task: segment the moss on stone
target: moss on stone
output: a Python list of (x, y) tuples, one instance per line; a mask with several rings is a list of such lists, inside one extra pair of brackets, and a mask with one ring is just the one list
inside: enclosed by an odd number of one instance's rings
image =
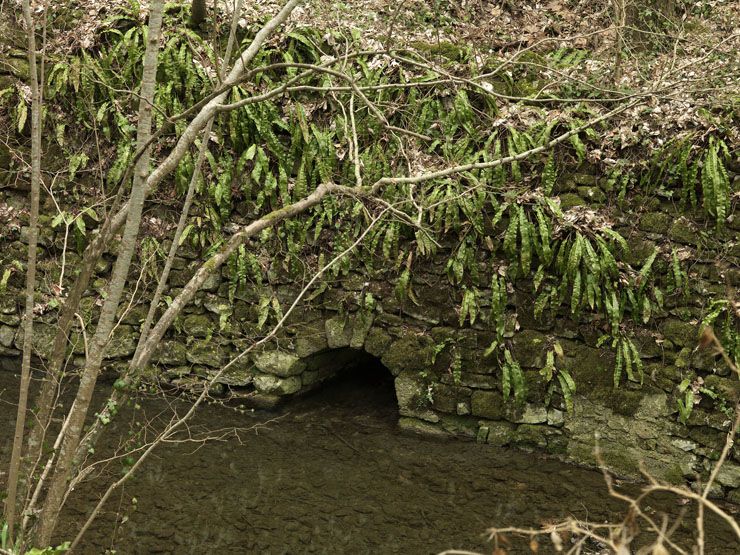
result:
[(220, 368), (225, 357), (224, 349), (214, 341), (210, 340), (195, 340), (188, 347), (186, 355), (187, 361), (192, 364), (206, 366), (216, 368)]
[(276, 350), (274, 351), (266, 351), (259, 354), (254, 358), (254, 364), (261, 372), (285, 378), (298, 375), (305, 370), (306, 365), (299, 357), (294, 354)]
[(660, 330), (664, 337), (680, 347), (689, 347), (693, 348), (697, 343), (698, 326), (693, 324), (676, 319), (666, 319), (661, 325)]
[(442, 427), (413, 417), (399, 417), (398, 425), (401, 431), (421, 435), (440, 438), (444, 438), (449, 437), (449, 434), (442, 429)]
[(662, 212), (649, 212), (642, 215), (639, 220), (638, 225), (639, 229), (650, 233), (663, 234), (667, 233), (672, 220), (669, 215)]
[(387, 349), (381, 359), (382, 363), (396, 376), (403, 370), (419, 371), (425, 370), (431, 366), (432, 350), (433, 346), (430, 337), (414, 335), (410, 334), (393, 342)]
[(352, 335), (352, 326), (350, 325), (347, 317), (343, 315), (340, 315), (325, 321), (325, 331), (328, 345), (330, 349), (335, 349), (349, 346)]
[(384, 355), (392, 340), (391, 336), (381, 328), (375, 326), (369, 330), (365, 339), (364, 348), (365, 351), (373, 356), (380, 358)]
[(253, 382), (258, 392), (263, 393), (281, 396), (293, 394), (297, 392), (301, 389), (301, 381), (300, 377), (295, 376), (283, 378), (269, 374), (256, 374)]
[(564, 211), (574, 207), (586, 205), (586, 201), (577, 194), (575, 193), (564, 193), (559, 196), (560, 200), (561, 208)]
[(187, 348), (182, 342), (175, 340), (164, 340), (159, 343), (150, 360), (155, 364), (162, 364), (170, 366), (177, 366), (184, 365), (187, 360)]
[(507, 413), (506, 406), (502, 394), (497, 391), (489, 391), (475, 390), (471, 396), (471, 411), (473, 415), (492, 420), (504, 420)]
[(211, 336), (215, 327), (215, 323), (209, 316), (201, 314), (190, 314), (183, 319), (181, 327), (185, 334), (194, 337), (203, 338)]
[(512, 342), (512, 353), (517, 361), (522, 367), (535, 368), (540, 368), (544, 366), (548, 344), (548, 340), (546, 335), (540, 332), (533, 330), (522, 330), (514, 335)]

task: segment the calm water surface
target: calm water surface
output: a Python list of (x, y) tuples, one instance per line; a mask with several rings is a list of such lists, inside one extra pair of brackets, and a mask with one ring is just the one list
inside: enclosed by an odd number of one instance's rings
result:
[[(180, 554), (241, 553), (432, 554), (451, 548), (492, 552), (483, 535), (488, 526), (532, 526), (571, 515), (596, 521), (617, 518), (624, 506), (608, 497), (600, 474), (530, 454), (462, 441), (432, 440), (398, 433), (394, 389), (386, 373), (370, 368), (328, 384), (319, 393), (296, 401), (274, 413), (243, 414), (221, 405), (204, 406), (190, 424), (194, 437), (207, 431), (257, 427), (217, 442), (169, 444), (156, 452), (124, 490), (113, 496), (103, 516), (89, 534), (82, 553), (99, 554), (111, 549), (123, 554), (175, 553)], [(0, 371), (0, 439), (0, 461), (9, 458), (17, 383), (14, 373)], [(70, 538), (103, 489), (95, 480), (79, 488), (70, 499), (60, 536)], [(181, 412), (185, 406), (174, 399), (141, 400), (142, 410), (120, 419), (119, 427), (125, 430), (127, 419), (169, 418), (172, 405)], [(728, 528), (712, 521), (707, 554), (740, 553)], [(122, 472), (118, 462), (103, 471), (103, 478)], [(510, 552), (530, 552), (520, 540)], [(663, 506), (676, 512), (680, 509), (673, 499)], [(102, 450), (115, 448), (114, 441)], [(544, 544), (539, 553), (549, 552)]]

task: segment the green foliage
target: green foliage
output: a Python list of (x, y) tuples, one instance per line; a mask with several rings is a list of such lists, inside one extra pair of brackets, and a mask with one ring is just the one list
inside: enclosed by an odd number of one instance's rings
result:
[(729, 299), (715, 299), (710, 302), (705, 315), (702, 319), (701, 324), (702, 329), (707, 326), (712, 326), (716, 335), (730, 359), (736, 366), (740, 366), (740, 315), (735, 304)]
[[(506, 395), (522, 400), (525, 378), (504, 343), (508, 289), (517, 281), (532, 282), (535, 317), (566, 312), (578, 318), (585, 311), (598, 314), (608, 323), (610, 343), (616, 352), (615, 385), (624, 371), (631, 380), (643, 374), (637, 350), (625, 332), (627, 321), (648, 323), (663, 304), (663, 285), (668, 294), (687, 291), (687, 278), (675, 249), (670, 255), (668, 284), (657, 284), (655, 268), (664, 258), (657, 248), (638, 269), (618, 261), (627, 249), (625, 238), (605, 224), (594, 224), (563, 213), (553, 192), (565, 164), (584, 161), (595, 132), (590, 128), (573, 135), (554, 150), (513, 163), (416, 184), (389, 186), (381, 191), (382, 199), (407, 216), (378, 223), (355, 252), (328, 270), (332, 277), (348, 272), (352, 263), (394, 271), (397, 300), (417, 302), (412, 286), (412, 258), (435, 256), (440, 244), (452, 245), (445, 267), (448, 280), (462, 292), (458, 325), (490, 324), (497, 334), (486, 355), (503, 352), (503, 379)], [(195, 207), (180, 241), (200, 250), (213, 249), (226, 240), (225, 223), (246, 222), (308, 196), (321, 182), (354, 183), (354, 163), (349, 152), (350, 124), (342, 109), (350, 95), (341, 92), (322, 96), (310, 91), (286, 93), (218, 116), (207, 142), (206, 164), (196, 186)], [(543, 117), (533, 125), (491, 126), (498, 117), (498, 106), (473, 87), (445, 84), (415, 88), (395, 88), (388, 85), (430, 81), (440, 77), (432, 72), (416, 75), (410, 66), (398, 72), (381, 58), (362, 55), (346, 59), (347, 70), (377, 106), (382, 106), (391, 125), (430, 135), (430, 142), (419, 141), (419, 163), (472, 164), (517, 155), (547, 143), (556, 134), (580, 128), (591, 114), (582, 105), (563, 111), (556, 120)], [(117, 187), (133, 157), (134, 119), (146, 33), (134, 11), (112, 14), (94, 49), (52, 65), (47, 81), (47, 97), (68, 106), (75, 122), (57, 122), (53, 133), (61, 149), (73, 148), (65, 134), (74, 124), (81, 132), (98, 132), (113, 145), (105, 186)], [(264, 254), (273, 270), (299, 276), (309, 255), (321, 263), (346, 249), (366, 227), (374, 206), (352, 199), (329, 197), (309, 213), (265, 231), (258, 246), (260, 258), (242, 247), (227, 261), (228, 297), (233, 300), (238, 290), (254, 283), (260, 291), (256, 326), (261, 330), (270, 318), (281, 315), (278, 300), (262, 286), (268, 265), (258, 262)], [(725, 167), (730, 153), (721, 138), (712, 136), (701, 144), (685, 141), (665, 148), (642, 174), (619, 163), (608, 177), (622, 200), (636, 184), (650, 189), (652, 183), (664, 183), (658, 194), (678, 194), (685, 205), (700, 206), (721, 225), (730, 213), (731, 188)], [(159, 126), (211, 92), (217, 65), (212, 45), (180, 23), (183, 14), (174, 9), (167, 17), (155, 102), (155, 125)], [(227, 102), (237, 102), (275, 88), (300, 72), (297, 68), (266, 69), (273, 62), (318, 62), (334, 51), (331, 42), (313, 29), (297, 29), (261, 51), (251, 66), (257, 69), (249, 82), (232, 88)], [(355, 112), (359, 159), (365, 183), (407, 171), (396, 166), (408, 152), (365, 106)], [(560, 69), (576, 67), (588, 56), (584, 50), (561, 49), (537, 60)], [(544, 376), (553, 387), (559, 386), (570, 412), (575, 385), (566, 369), (555, 368), (554, 363)], [(172, 196), (184, 195), (194, 171), (193, 151), (184, 158), (175, 171)], [(68, 150), (68, 180), (78, 178), (91, 162), (85, 153)], [(338, 84), (325, 74), (309, 75), (302, 84), (317, 88)], [(482, 268), (479, 252), (485, 244), (498, 266)], [(85, 239), (84, 218), (72, 220), (81, 239)], [(490, 274), (491, 312), (483, 308)], [(22, 128), (21, 115), (25, 101), (18, 103), (16, 125)], [(464, 60), (471, 53), (456, 50), (451, 57)], [(175, 135), (183, 132), (185, 119), (175, 123)], [(58, 224), (72, 225), (65, 214)], [(343, 54), (347, 37), (339, 37)]]
[(564, 355), (562, 347), (559, 343), (555, 343), (552, 350), (548, 351), (546, 355), (546, 364), (540, 371), (543, 381), (548, 385), (546, 401), (547, 404), (556, 388), (556, 384), (560, 386), (560, 391), (563, 396), (568, 414), (573, 414), (574, 410), (574, 396), (576, 392), (576, 385), (569, 371), (565, 368), (558, 368), (556, 365), (556, 359), (563, 359)]
[(509, 349), (504, 349), (504, 360), (501, 366), (502, 372), (502, 386), (504, 401), (508, 401), (512, 393), (517, 404), (523, 404), (525, 400), (527, 391), (525, 378), (523, 372), (519, 363), (515, 361)]

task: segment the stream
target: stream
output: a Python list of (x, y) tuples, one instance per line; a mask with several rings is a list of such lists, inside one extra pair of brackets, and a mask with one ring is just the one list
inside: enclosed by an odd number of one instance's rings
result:
[[(168, 444), (158, 449), (129, 483), (111, 498), (103, 514), (89, 532), (80, 553), (163, 554), (255, 553), (274, 554), (322, 553), (431, 554), (454, 548), (489, 553), (494, 549), (483, 534), (489, 526), (536, 526), (569, 516), (600, 522), (620, 518), (625, 504), (608, 497), (602, 474), (532, 454), (459, 440), (430, 439), (399, 433), (392, 377), (382, 368), (368, 367), (339, 378), (319, 391), (272, 412), (240, 411), (217, 403), (201, 407), (189, 426), (189, 441)], [(70, 496), (58, 532), (59, 539), (70, 539), (103, 491), (103, 481), (122, 474), (120, 460), (101, 469)], [(0, 370), (0, 462), (5, 463), (10, 455), (18, 380), (16, 373)], [(185, 411), (186, 401), (171, 397), (154, 396), (139, 400), (140, 410), (123, 412), (110, 429), (128, 430), (130, 421), (169, 419), (172, 410)], [(727, 525), (709, 518), (707, 554), (739, 553), (740, 549)], [(652, 506), (676, 513), (681, 509), (675, 498), (655, 501)], [(530, 553), (527, 541), (513, 539), (508, 553)], [(111, 433), (99, 453), (109, 453), (116, 448), (119, 434)], [(693, 511), (683, 519), (688, 530), (694, 521)], [(221, 437), (204, 443), (196, 440), (205, 435)], [(549, 553), (552, 546), (543, 542), (538, 552)], [(686, 530), (678, 528), (675, 539), (685, 538)], [(4, 488), (5, 474), (0, 471), (0, 485)]]

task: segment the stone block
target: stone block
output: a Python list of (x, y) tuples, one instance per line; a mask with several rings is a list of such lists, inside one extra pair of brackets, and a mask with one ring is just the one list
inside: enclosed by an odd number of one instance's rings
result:
[(366, 352), (373, 356), (380, 358), (383, 356), (390, 345), (392, 341), (391, 336), (382, 329), (378, 327), (371, 327), (369, 330), (365, 339), (364, 348)]
[(255, 357), (254, 362), (255, 366), (262, 372), (284, 378), (297, 375), (303, 372), (307, 365), (297, 356), (293, 354), (281, 351), (267, 351), (261, 353)]
[(16, 329), (8, 326), (0, 325), (0, 345), (7, 348), (12, 347), (14, 338), (15, 338)]
[(400, 374), (395, 380), (395, 388), (399, 409), (399, 413), (403, 416), (408, 416), (421, 419), (435, 423), (439, 421), (438, 415), (429, 409), (429, 401), (427, 395), (427, 384), (413, 372), (405, 371)]
[(347, 317), (343, 315), (340, 315), (325, 321), (325, 330), (327, 342), (330, 349), (334, 349), (346, 347), (350, 345), (352, 334), (352, 327)]
[(284, 378), (269, 374), (259, 374), (254, 377), (253, 383), (258, 392), (282, 396), (292, 394), (298, 392), (301, 388), (302, 383), (300, 378), (295, 376)]
[(206, 366), (214, 368), (220, 368), (223, 362), (224, 354), (222, 347), (211, 340), (197, 340), (188, 346), (186, 355), (187, 361), (192, 364)]
[(473, 391), (471, 398), (471, 411), (473, 415), (493, 420), (503, 420), (506, 415), (506, 408), (502, 394), (497, 391), (479, 391)]
[(156, 364), (161, 364), (171, 366), (178, 366), (186, 364), (187, 360), (187, 348), (181, 341), (175, 340), (164, 340), (159, 343), (152, 356), (151, 361)]

